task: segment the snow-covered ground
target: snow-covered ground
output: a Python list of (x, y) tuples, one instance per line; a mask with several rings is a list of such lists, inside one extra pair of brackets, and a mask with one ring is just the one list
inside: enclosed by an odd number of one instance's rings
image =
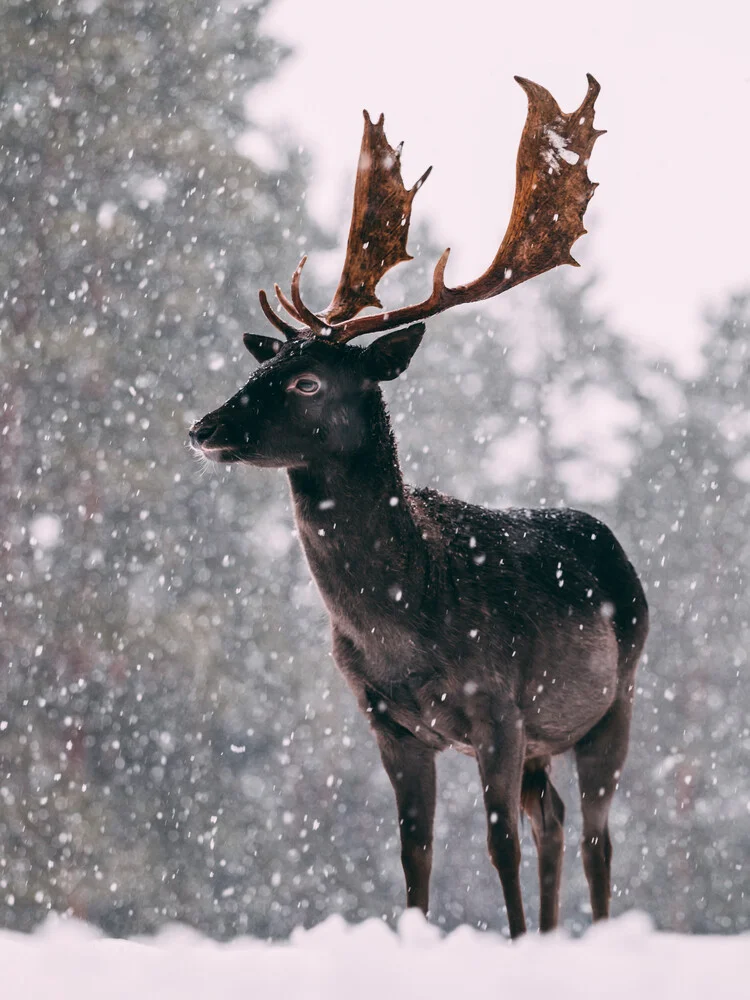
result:
[(514, 945), (497, 936), (463, 927), (444, 937), (417, 914), (409, 913), (402, 918), (398, 936), (375, 919), (353, 927), (334, 917), (310, 931), (296, 931), (288, 943), (269, 943), (245, 938), (223, 946), (182, 927), (172, 927), (153, 939), (136, 942), (103, 938), (87, 926), (54, 918), (32, 936), (0, 932), (0, 981), (3, 1000), (91, 1000), (157, 997), (161, 1000), (219, 997), (223, 1000), (319, 1000), (422, 1000), (493, 997), (530, 1000), (583, 1000), (590, 997), (605, 1000), (698, 1000), (750, 998), (750, 934), (737, 937), (684, 936), (654, 932), (647, 918), (635, 912), (595, 928), (579, 941), (556, 935), (541, 939), (533, 934)]

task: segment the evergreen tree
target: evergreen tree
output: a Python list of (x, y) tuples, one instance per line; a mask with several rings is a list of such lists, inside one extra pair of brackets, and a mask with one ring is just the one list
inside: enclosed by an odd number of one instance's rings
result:
[(620, 501), (623, 521), (638, 517), (643, 530), (641, 564), (648, 584), (653, 623), (646, 666), (641, 672), (640, 711), (636, 713), (636, 742), (630, 805), (636, 834), (626, 844), (633, 899), (666, 927), (688, 931), (732, 932), (747, 928), (748, 845), (747, 803), (750, 796), (750, 772), (743, 749), (750, 733), (750, 700), (745, 682), (749, 633), (747, 588), (750, 577), (750, 550), (746, 528), (750, 511), (747, 458), (750, 441), (746, 412), (749, 353), (750, 297), (732, 297), (724, 314), (709, 322), (702, 375), (685, 383), (665, 368), (658, 378), (662, 423), (647, 430), (633, 476), (627, 482)]
[[(141, 930), (172, 918), (187, 919), (218, 935), (247, 925), (246, 908), (232, 897), (232, 867), (241, 886), (266, 878), (254, 871), (257, 831), (276, 820), (271, 797), (248, 793), (234, 806), (245, 773), (263, 783), (271, 773), (280, 775), (279, 804), (299, 796), (292, 774), (276, 768), (278, 743), (304, 713), (301, 678), (278, 636), (303, 640), (286, 609), (301, 571), (299, 556), (277, 524), (281, 485), (276, 477), (202, 479), (184, 444), (188, 422), (226, 396), (249, 368), (239, 335), (257, 316), (255, 290), (294, 267), (307, 238), (320, 239), (304, 210), (304, 161), (293, 148), (277, 149), (278, 169), (262, 169), (236, 147), (254, 125), (244, 117), (244, 95), (273, 72), (283, 52), (259, 29), (264, 4), (234, 7), (146, 2), (50, 5), (34, 1), (4, 4), (1, 49), (4, 82), (0, 122), (4, 300), (0, 317), (5, 447), (2, 454), (3, 575), (1, 771), (2, 776), (0, 924), (28, 929), (49, 909), (75, 911), (117, 930)], [(231, 846), (232, 866), (223, 855), (222, 838)]]

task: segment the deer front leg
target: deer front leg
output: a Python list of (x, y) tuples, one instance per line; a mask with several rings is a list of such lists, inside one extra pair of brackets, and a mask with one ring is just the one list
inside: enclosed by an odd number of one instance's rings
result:
[(429, 885), (432, 863), (432, 845), (435, 804), (435, 752), (425, 747), (405, 729), (403, 735), (380, 729), (375, 730), (383, 764), (396, 794), (401, 844), (401, 857), (406, 883), (407, 907), (419, 907), (426, 916), (429, 904)]
[(334, 627), (333, 634), (333, 648), (335, 661), (357, 698), (361, 710), (367, 715), (377, 740), (383, 764), (394, 789), (396, 797), (400, 830), (402, 864), (406, 880), (407, 907), (419, 907), (426, 915), (428, 911), (430, 878), (432, 861), (432, 841), (436, 794), (435, 783), (435, 752), (426, 747), (407, 730), (381, 713), (377, 707), (380, 698), (367, 688), (365, 681), (367, 666), (361, 651), (345, 636)]
[(504, 712), (482, 713), (472, 720), (472, 744), (476, 753), (482, 784), (488, 823), (488, 846), (491, 859), (499, 875), (504, 895), (511, 937), (516, 938), (525, 932), (526, 928), (519, 874), (521, 854), (518, 829), (524, 757), (524, 737), (522, 721), (513, 708)]

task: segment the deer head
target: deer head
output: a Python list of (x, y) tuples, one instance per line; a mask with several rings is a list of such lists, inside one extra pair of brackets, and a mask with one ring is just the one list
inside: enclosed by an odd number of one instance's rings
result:
[[(594, 104), (600, 88), (589, 74), (586, 98), (576, 111), (565, 115), (547, 89), (516, 76), (528, 96), (529, 108), (518, 152), (514, 205), (506, 234), (490, 267), (473, 282), (451, 288), (444, 283), (449, 250), (445, 251), (435, 266), (431, 294), (418, 304), (360, 316), (365, 307), (383, 308), (375, 291), (382, 276), (397, 263), (411, 259), (406, 249), (413, 198), (430, 173), (428, 169), (408, 191), (403, 184), (400, 166), (401, 146), (394, 150), (385, 138), (383, 116), (374, 124), (367, 112), (355, 186), (353, 211), (343, 272), (330, 306), (318, 314), (305, 305), (299, 285), (306, 258), (301, 261), (291, 281), (291, 299), (276, 285), (276, 296), (291, 320), (283, 319), (271, 306), (264, 290), (259, 293), (261, 309), (285, 340), (245, 333), (244, 345), (261, 365), (240, 392), (191, 427), (191, 442), (208, 457), (217, 461), (288, 467), (303, 466), (322, 456), (356, 451), (368, 437), (380, 398), (378, 382), (395, 378), (406, 369), (424, 334), (426, 319), (455, 306), (488, 299), (561, 264), (578, 264), (571, 255), (572, 244), (584, 233), (583, 215), (597, 185), (588, 180), (587, 167), (595, 139), (602, 133), (594, 128)], [(364, 348), (348, 344), (357, 336), (390, 331)]]

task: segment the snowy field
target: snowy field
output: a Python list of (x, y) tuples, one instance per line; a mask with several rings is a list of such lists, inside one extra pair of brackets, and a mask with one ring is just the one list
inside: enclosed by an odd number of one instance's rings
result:
[(699, 1000), (750, 997), (750, 935), (731, 937), (684, 936), (654, 932), (646, 916), (632, 913), (590, 931), (581, 941), (555, 935), (541, 940), (533, 934), (514, 945), (497, 936), (462, 927), (446, 937), (414, 913), (402, 918), (398, 936), (375, 919), (353, 927), (333, 916), (311, 931), (295, 931), (289, 943), (269, 943), (246, 939), (222, 946), (182, 927), (171, 927), (156, 938), (138, 942), (103, 938), (88, 926), (53, 918), (33, 936), (0, 932), (0, 962), (3, 1000), (157, 998), (166, 1000), (271, 998), (275, 1000), (380, 1000), (502, 997), (529, 1000), (582, 1000), (589, 997), (610, 1000)]

